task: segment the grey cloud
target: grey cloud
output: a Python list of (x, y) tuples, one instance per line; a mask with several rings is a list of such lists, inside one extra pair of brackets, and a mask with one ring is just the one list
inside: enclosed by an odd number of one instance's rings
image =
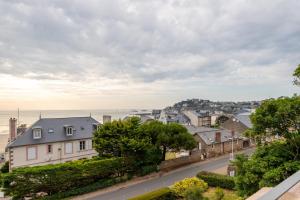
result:
[[(121, 75), (126, 75), (137, 81), (146, 82), (195, 78), (203, 79), (228, 77), (233, 76), (231, 72), (240, 69), (270, 68), (274, 64), (283, 63), (281, 67), (290, 69), (299, 62), (300, 18), (300, 2), (296, 0), (286, 1), (282, 0), (264, 1), (199, 1), (195, 0), (191, 1), (98, 1), (91, 0), (83, 1), (60, 0), (54, 1), (1, 1), (0, 6), (1, 17), (0, 22), (0, 59), (0, 72), (35, 79), (53, 79), (63, 77), (69, 80), (75, 80), (88, 79), (88, 75), (118, 79)], [(238, 65), (234, 65), (233, 60), (237, 61)], [(28, 76), (28, 72), (35, 75)]]

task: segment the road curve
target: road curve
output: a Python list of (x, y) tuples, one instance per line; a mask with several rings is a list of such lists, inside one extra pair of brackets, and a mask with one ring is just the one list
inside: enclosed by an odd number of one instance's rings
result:
[[(85, 195), (79, 197), (82, 197), (79, 199), (92, 200), (125, 200), (132, 197), (148, 192), (152, 191), (159, 188), (169, 186), (176, 182), (188, 177), (194, 177), (198, 172), (203, 171), (212, 171), (223, 167), (229, 164), (229, 155), (225, 155), (218, 158), (215, 158), (211, 160), (197, 163), (176, 170), (159, 177), (144, 181), (144, 182), (132, 185), (112, 191), (103, 194), (103, 192), (97, 195), (97, 192)], [(253, 152), (253, 149), (248, 149), (243, 152), (249, 154)]]

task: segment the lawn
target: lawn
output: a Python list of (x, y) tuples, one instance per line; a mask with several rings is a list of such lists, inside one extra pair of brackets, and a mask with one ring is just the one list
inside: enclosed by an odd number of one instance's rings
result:
[[(231, 190), (221, 189), (223, 190), (225, 195), (223, 199), (224, 200), (241, 200), (243, 199), (234, 193), (236, 192)], [(209, 188), (203, 195), (203, 196), (208, 198), (209, 199), (214, 199), (215, 189), (217, 189), (213, 187), (209, 187)]]

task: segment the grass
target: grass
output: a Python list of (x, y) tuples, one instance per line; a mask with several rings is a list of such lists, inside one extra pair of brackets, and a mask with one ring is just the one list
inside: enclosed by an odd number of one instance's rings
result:
[[(242, 200), (242, 198), (235, 194), (235, 191), (225, 189), (221, 189), (223, 190), (225, 195), (223, 200)], [(216, 188), (212, 187), (208, 187), (210, 188), (203, 194), (203, 196), (208, 198), (209, 199), (214, 199), (215, 192)]]

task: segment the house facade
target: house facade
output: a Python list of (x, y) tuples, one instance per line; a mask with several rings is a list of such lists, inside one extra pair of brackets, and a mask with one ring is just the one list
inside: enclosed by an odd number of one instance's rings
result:
[(239, 135), (234, 132), (224, 129), (218, 129), (205, 127), (185, 126), (188, 130), (194, 137), (197, 142), (198, 143), (196, 152), (201, 154), (204, 158), (214, 157), (214, 156), (232, 152), (233, 149), (233, 151), (237, 151), (246, 148), (250, 146), (250, 142), (248, 138), (243, 137)]
[(33, 166), (50, 164), (54, 164), (92, 157), (97, 155), (97, 152), (93, 149), (92, 142), (93, 133), (97, 128), (100, 123), (91, 117), (72, 117), (68, 118), (41, 118), (30, 127), (23, 133), (14, 138), (12, 137), (10, 142), (7, 146), (8, 157), (10, 169), (11, 170), (18, 167)]
[(229, 130), (233, 130), (233, 131), (238, 133), (241, 134), (247, 130), (247, 129), (252, 128), (252, 124), (250, 118), (250, 113), (245, 113), (237, 115), (231, 117), (227, 120), (219, 125), (221, 126), (221, 127)]

